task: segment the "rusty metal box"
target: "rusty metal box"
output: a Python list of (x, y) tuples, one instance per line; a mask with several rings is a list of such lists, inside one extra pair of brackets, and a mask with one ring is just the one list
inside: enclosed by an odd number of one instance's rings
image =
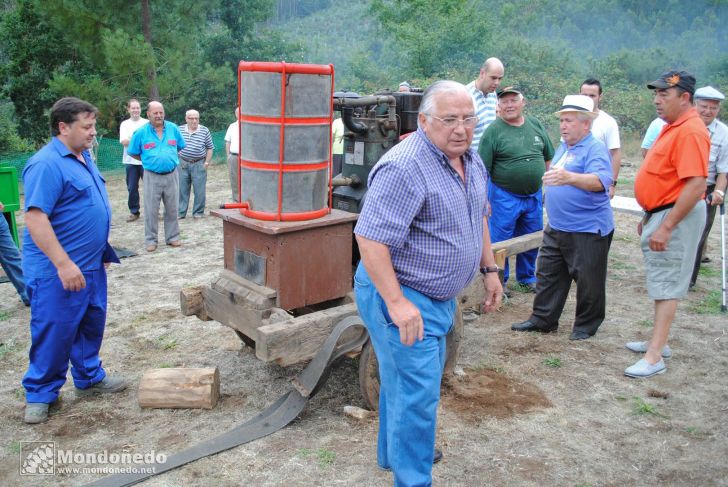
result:
[(317, 304), (345, 296), (352, 288), (352, 245), (353, 227), (358, 215), (337, 210), (322, 218), (298, 222), (281, 222), (256, 220), (244, 216), (236, 209), (213, 210), (211, 214), (223, 219), (224, 249), (224, 268), (251, 281), (276, 291), (278, 307), (289, 310)]

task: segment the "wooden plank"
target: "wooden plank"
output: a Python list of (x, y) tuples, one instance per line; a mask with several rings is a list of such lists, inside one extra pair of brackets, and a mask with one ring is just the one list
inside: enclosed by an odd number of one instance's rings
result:
[(541, 231), (536, 232), (495, 243), (491, 244), (494, 254), (502, 250), (506, 250), (506, 257), (518, 254), (532, 249), (537, 248), (541, 245), (543, 238), (543, 232)]
[(637, 203), (635, 198), (625, 197), (616, 195), (611, 201), (611, 205), (614, 211), (636, 215), (640, 216), (644, 215), (644, 211), (641, 206)]
[(196, 408), (213, 409), (219, 399), (219, 373), (217, 368), (163, 368), (161, 369), (150, 369), (144, 372), (139, 384), (138, 395), (139, 406), (147, 408)]
[[(263, 326), (257, 329), (258, 337), (256, 341), (256, 356), (260, 359), (267, 362), (275, 361), (282, 366), (286, 366), (310, 360), (319, 350), (337, 323), (343, 318), (358, 314), (356, 303), (352, 303), (312, 313), (285, 321)], [(341, 342), (354, 338), (357, 334), (357, 329), (352, 329), (343, 336)]]
[(238, 285), (269, 299), (275, 299), (277, 294), (276, 290), (263, 286), (257, 284), (227, 269), (223, 269), (219, 275), (234, 282)]
[(218, 278), (212, 283), (211, 288), (222, 294), (229, 295), (231, 300), (236, 303), (248, 308), (260, 310), (268, 309), (276, 306), (276, 291), (272, 289), (257, 285), (244, 279), (229, 271), (223, 270)]
[(244, 307), (235, 302), (232, 295), (220, 292), (212, 288), (207, 288), (203, 289), (204, 305), (209, 317), (242, 333), (256, 342), (258, 334), (257, 329), (263, 324), (263, 320), (271, 314), (271, 310), (258, 310)]

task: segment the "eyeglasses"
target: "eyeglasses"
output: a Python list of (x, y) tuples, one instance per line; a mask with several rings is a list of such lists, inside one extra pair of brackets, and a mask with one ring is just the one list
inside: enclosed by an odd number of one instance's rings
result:
[(478, 117), (476, 116), (469, 117), (462, 119), (455, 117), (448, 117), (442, 118), (432, 115), (427, 115), (430, 117), (436, 119), (440, 121), (444, 127), (449, 128), (455, 128), (461, 124), (466, 128), (474, 128), (478, 121)]

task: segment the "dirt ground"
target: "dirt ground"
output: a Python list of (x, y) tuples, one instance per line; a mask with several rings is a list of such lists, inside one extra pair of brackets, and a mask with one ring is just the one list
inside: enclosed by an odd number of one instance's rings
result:
[[(618, 213), (608, 280), (608, 313), (597, 336), (582, 342), (568, 341), (574, 309), (573, 290), (557, 333), (545, 336), (510, 332), (509, 325), (528, 317), (533, 295), (518, 292), (499, 312), (467, 322), (456, 375), (444, 389), (436, 440), (446, 458), (432, 470), (436, 486), (519, 486), (728, 485), (728, 335), (728, 316), (720, 313), (719, 219), (712, 233), (709, 254), (713, 261), (705, 266), (695, 291), (680, 305), (670, 340), (674, 353), (666, 374), (645, 380), (626, 379), (622, 371), (639, 357), (624, 348), (625, 341), (649, 338), (653, 307), (646, 294), (635, 216)], [(9, 283), (0, 286), (0, 483), (4, 485), (80, 485), (103, 477), (91, 474), (57, 474), (53, 476), (20, 476), (21, 441), (56, 441), (56, 448), (84, 453), (173, 453), (226, 431), (252, 417), (288, 390), (290, 381), (301, 368), (262, 363), (226, 326), (180, 315), (178, 291), (184, 287), (209, 284), (223, 267), (222, 223), (216, 218), (181, 220), (183, 248), (161, 247), (154, 253), (144, 252), (142, 221), (126, 224), (125, 186), (122, 177), (110, 177), (109, 190), (114, 210), (111, 243), (139, 254), (110, 269), (108, 319), (102, 355), (107, 370), (130, 380), (129, 390), (112, 397), (77, 399), (69, 382), (64, 387), (60, 407), (53, 407), (48, 423), (32, 426), (22, 423), (24, 395), (20, 382), (27, 366), (29, 310), (23, 306)], [(344, 405), (361, 405), (356, 360), (345, 359), (336, 367), (325, 386), (293, 424), (269, 437), (199, 461), (145, 482), (152, 486), (203, 485), (299, 486), (391, 486), (391, 474), (377, 469), (375, 459), (377, 419), (357, 420), (343, 414)], [(137, 404), (137, 388), (142, 374), (149, 367), (219, 367), (222, 399), (213, 410), (142, 410)], [(208, 208), (213, 207), (229, 193), (224, 166), (213, 166), (208, 184)], [(628, 197), (635, 167), (626, 163), (618, 193)], [(480, 289), (475, 285), (466, 292), (472, 299)]]

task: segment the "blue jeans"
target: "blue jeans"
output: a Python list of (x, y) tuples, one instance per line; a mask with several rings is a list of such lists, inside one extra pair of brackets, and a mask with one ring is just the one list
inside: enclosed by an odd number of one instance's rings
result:
[(95, 271), (83, 272), (87, 287), (76, 292), (64, 290), (59, 277), (28, 279), (28, 293), (31, 300), (31, 346), (29, 354), (30, 362), (22, 383), (26, 391), (26, 402), (31, 403), (53, 403), (65, 381), (70, 359), (73, 381), (77, 388), (86, 389), (103, 380), (106, 375), (99, 356), (105, 325), (107, 302), (107, 287), (106, 272), (103, 268)]
[[(491, 242), (495, 243), (542, 230), (543, 224), (542, 194), (540, 190), (530, 195), (517, 195), (491, 183), (488, 187), (489, 200), (492, 211), (489, 220), (489, 227)], [(517, 255), (516, 264), (517, 282), (527, 284), (536, 282), (535, 267), (538, 249), (533, 249)], [(504, 283), (508, 281), (509, 275), (509, 263), (506, 259), (504, 270)]]
[(204, 165), (204, 158), (192, 163), (179, 157), (179, 217), (185, 217), (188, 209), (191, 190), (194, 189), (194, 204), (192, 212), (193, 216), (204, 216), (206, 201), (206, 191), (207, 171)]
[(144, 170), (142, 165), (129, 164), (125, 164), (126, 176), (126, 181), (128, 193), (128, 207), (131, 214), (139, 215), (140, 211), (139, 181), (144, 178), (143, 177)]
[(28, 305), (29, 301), (26, 292), (25, 282), (23, 277), (21, 256), (13, 240), (9, 226), (4, 214), (0, 211), (0, 264), (8, 278), (15, 287), (23, 302)]
[(393, 324), (382, 299), (368, 275), (363, 265), (359, 264), (355, 277), (355, 294), (359, 313), (367, 328), (379, 363), (380, 388), (379, 405), (379, 427), (377, 451), (377, 463), (382, 468), (392, 468), (395, 486), (430, 486), (432, 482), (431, 470), (434, 453), (437, 408), (440, 396), (440, 385), (445, 362), (446, 336), (452, 326), (456, 304), (455, 299), (444, 301), (434, 300), (406, 286), (401, 286), (404, 296), (420, 310), (424, 323), (424, 339), (407, 347), (400, 342), (399, 328)]

